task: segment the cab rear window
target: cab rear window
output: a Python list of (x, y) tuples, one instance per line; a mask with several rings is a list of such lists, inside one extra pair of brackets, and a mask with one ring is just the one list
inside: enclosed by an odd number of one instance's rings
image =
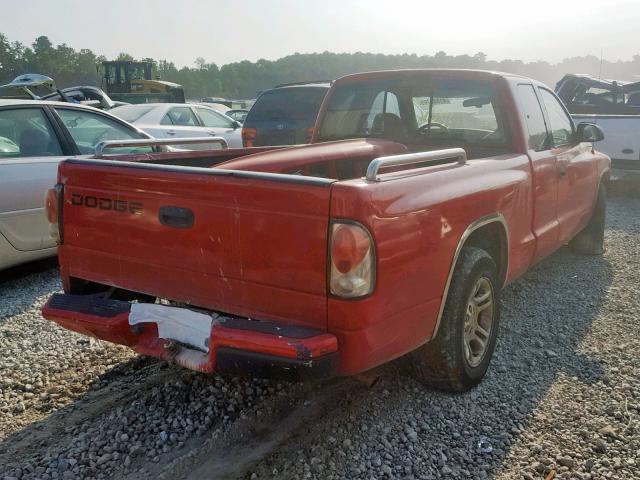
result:
[(510, 140), (508, 124), (503, 117), (494, 83), (490, 81), (448, 79), (425, 77), (419, 78), (387, 78), (379, 80), (365, 80), (337, 85), (332, 94), (319, 131), (318, 141), (344, 140), (350, 138), (382, 138), (413, 146), (416, 151), (432, 145), (484, 149), (484, 153), (496, 154), (508, 149)]

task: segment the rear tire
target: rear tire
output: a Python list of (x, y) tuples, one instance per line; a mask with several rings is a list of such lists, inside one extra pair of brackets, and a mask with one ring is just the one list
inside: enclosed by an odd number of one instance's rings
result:
[(417, 378), (435, 388), (451, 392), (462, 392), (471, 389), (481, 381), (487, 370), (495, 347), (500, 315), (500, 288), (495, 260), (485, 251), (475, 247), (464, 247), (461, 252), (454, 271), (439, 328), (436, 337), (410, 354), (408, 359)]
[(606, 204), (607, 198), (605, 185), (601, 184), (599, 188), (595, 206), (590, 220), (586, 227), (575, 236), (569, 243), (570, 248), (577, 253), (588, 255), (600, 255), (604, 253), (604, 237), (606, 214)]

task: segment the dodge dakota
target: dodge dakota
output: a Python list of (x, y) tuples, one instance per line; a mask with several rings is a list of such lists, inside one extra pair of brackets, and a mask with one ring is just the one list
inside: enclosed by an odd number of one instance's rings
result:
[(248, 372), (258, 375), (347, 375), (359, 373), (407, 354), (408, 366), (419, 379), (446, 391), (465, 391), (480, 382), (489, 365), (498, 332), (501, 289), (565, 243), (585, 254), (602, 254), (609, 157), (592, 149), (603, 136), (596, 124), (575, 124), (552, 90), (529, 78), (492, 72), (463, 70), (404, 70), (349, 75), (336, 81), (324, 100), (309, 145), (274, 149), (218, 149), (207, 165), (200, 160), (197, 167), (185, 152), (183, 166), (174, 152), (170, 166), (160, 160), (140, 161), (120, 154), (113, 159), (62, 161), (56, 186), (47, 192), (46, 205), (52, 233), (58, 240), (63, 294), (53, 294), (44, 307), (43, 316), (71, 330), (128, 346), (142, 354), (154, 356), (202, 372)]

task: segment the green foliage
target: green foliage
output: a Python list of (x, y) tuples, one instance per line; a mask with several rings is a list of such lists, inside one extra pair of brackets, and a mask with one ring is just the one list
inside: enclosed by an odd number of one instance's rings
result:
[[(540, 61), (526, 63), (518, 60), (491, 61), (481, 52), (471, 55), (450, 56), (441, 50), (433, 55), (422, 55), (410, 54), (388, 55), (358, 52), (354, 53), (333, 53), (293, 54), (274, 61), (262, 59), (255, 62), (244, 61), (227, 64), (220, 67), (199, 56), (192, 67), (177, 68), (174, 63), (166, 60), (142, 59), (153, 63), (154, 76), (183, 85), (187, 98), (197, 99), (207, 96), (217, 96), (231, 98), (253, 98), (261, 91), (280, 83), (313, 80), (334, 79), (347, 74), (366, 71), (406, 68), (474, 68), (496, 70), (525, 75), (539, 80), (552, 86), (566, 73), (585, 73), (623, 80), (638, 80), (635, 76), (640, 70), (640, 55), (635, 55), (630, 61), (602, 62), (597, 57), (589, 56), (569, 58), (557, 64)], [(87, 49), (75, 50), (65, 44), (54, 46), (46, 36), (39, 36), (29, 48), (18, 42), (10, 42), (6, 36), (0, 33), (0, 84), (6, 83), (22, 73), (41, 73), (52, 77), (60, 87), (83, 84), (100, 85), (100, 76), (95, 67), (106, 59)], [(129, 53), (118, 54), (117, 60), (135, 60)]]

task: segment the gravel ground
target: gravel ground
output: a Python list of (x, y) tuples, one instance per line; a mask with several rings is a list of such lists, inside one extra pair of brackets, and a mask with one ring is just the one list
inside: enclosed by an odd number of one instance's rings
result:
[(239, 478), (299, 478), (336, 479), (406, 478), (541, 479), (554, 478), (640, 480), (640, 299), (636, 293), (640, 280), (640, 198), (613, 198), (608, 205), (607, 253), (602, 257), (581, 257), (563, 248), (504, 291), (501, 329), (495, 357), (486, 379), (478, 388), (462, 396), (434, 392), (403, 374), (401, 361), (360, 377), (298, 384), (252, 379), (207, 377), (149, 359), (140, 358), (121, 348), (65, 331), (39, 317), (39, 309), (46, 296), (60, 287), (54, 269), (0, 283), (0, 479)]

